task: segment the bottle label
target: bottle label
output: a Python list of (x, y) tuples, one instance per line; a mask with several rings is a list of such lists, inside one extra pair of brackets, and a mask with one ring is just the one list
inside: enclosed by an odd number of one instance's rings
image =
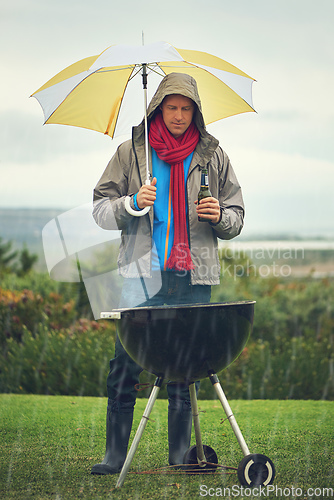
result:
[(208, 187), (209, 183), (208, 185), (208, 175), (206, 174), (202, 174), (201, 181), (201, 187)]

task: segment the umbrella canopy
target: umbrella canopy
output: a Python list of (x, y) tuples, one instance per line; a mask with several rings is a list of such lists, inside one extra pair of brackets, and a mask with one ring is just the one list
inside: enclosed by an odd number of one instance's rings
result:
[[(197, 82), (205, 123), (208, 124), (230, 116), (254, 110), (252, 102), (252, 84), (254, 79), (226, 61), (204, 52), (189, 50), (177, 49), (165, 42), (158, 42), (153, 44), (140, 46), (114, 45), (110, 47), (99, 55), (86, 58), (77, 62), (60, 72), (33, 94), (41, 105), (44, 113), (45, 123), (53, 123), (71, 125), (95, 130), (113, 137), (130, 133), (132, 126), (140, 123), (146, 110), (147, 98), (151, 98), (163, 77), (172, 72), (186, 73), (194, 77)], [(142, 70), (143, 64), (148, 76), (148, 89), (143, 102), (140, 96), (143, 91)]]

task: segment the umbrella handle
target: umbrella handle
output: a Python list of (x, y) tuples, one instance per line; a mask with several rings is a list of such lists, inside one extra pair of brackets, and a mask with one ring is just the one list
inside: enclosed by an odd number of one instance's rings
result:
[[(145, 134), (145, 142), (146, 164), (146, 175), (147, 175), (145, 184), (150, 185), (149, 159), (148, 154), (148, 136), (147, 113), (147, 66), (144, 62), (142, 65), (143, 72), (142, 75), (143, 88), (144, 92), (144, 112)], [(128, 196), (126, 196), (125, 201), (125, 207), (128, 213), (136, 217), (140, 217), (146, 215), (150, 209), (149, 205), (143, 209), (139, 210), (135, 210), (131, 208), (130, 202), (131, 198)]]
[(126, 196), (125, 199), (125, 207), (128, 213), (136, 217), (140, 217), (146, 215), (150, 209), (150, 206), (146, 206), (146, 207), (140, 210), (135, 210), (131, 207), (130, 202), (131, 198), (130, 196)]

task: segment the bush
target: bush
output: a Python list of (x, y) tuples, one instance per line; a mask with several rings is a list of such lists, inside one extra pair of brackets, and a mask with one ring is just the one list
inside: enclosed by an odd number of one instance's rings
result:
[(23, 277), (12, 273), (5, 276), (2, 285), (9, 285), (11, 289), (0, 288), (0, 391), (43, 394), (106, 395), (105, 381), (108, 370), (108, 362), (114, 351), (115, 328), (113, 323), (91, 321), (91, 314), (86, 312), (88, 302), (83, 291), (83, 284), (65, 284), (52, 281), (48, 275), (32, 272)]
[(109, 357), (113, 354), (115, 335), (114, 325), (110, 322), (97, 322), (83, 319), (74, 323), (69, 327), (56, 330), (41, 322), (33, 335), (24, 325), (20, 342), (11, 337), (7, 340), (6, 347), (0, 357), (0, 392), (64, 395), (106, 396), (106, 379)]
[(0, 236), (0, 277), (1, 277), (8, 273), (15, 273), (20, 276), (23, 276), (29, 272), (37, 261), (39, 257), (35, 254), (31, 254), (25, 245), (21, 251), (15, 250), (17, 251), (12, 250), (13, 245), (12, 241), (3, 242), (3, 240)]
[[(325, 343), (315, 342), (307, 342), (301, 337), (295, 337), (282, 343), (282, 349), (273, 349), (269, 342), (261, 340), (250, 340), (248, 344), (237, 360), (229, 367), (219, 375), (223, 388), (230, 399), (325, 399), (334, 400), (333, 357), (333, 346)], [(201, 399), (211, 399), (214, 395), (210, 383), (206, 380), (201, 383), (200, 395)]]
[(75, 302), (72, 298), (69, 302), (65, 302), (62, 296), (52, 292), (44, 299), (40, 294), (27, 289), (19, 291), (4, 290), (0, 288), (0, 319), (1, 335), (0, 339), (2, 347), (7, 338), (11, 338), (15, 341), (20, 342), (25, 329), (29, 331), (34, 336), (37, 328), (41, 323), (47, 324), (50, 328), (57, 328), (66, 327), (72, 324), (77, 314), (75, 307)]
[[(231, 277), (225, 278), (225, 288), (219, 290), (221, 294), (214, 297), (215, 301), (236, 300), (256, 300), (253, 332), (244, 351), (234, 363), (219, 375), (230, 398), (265, 398), (269, 399), (280, 398), (307, 399), (334, 399), (334, 306), (332, 300), (334, 293), (334, 281), (329, 279), (317, 280), (312, 278), (294, 279), (262, 278), (253, 276), (248, 279)], [(209, 383), (205, 380), (201, 385), (201, 397), (206, 398), (213, 394)]]
[[(244, 351), (234, 363), (219, 375), (229, 398), (254, 398), (334, 399), (334, 307), (332, 300), (334, 293), (334, 280), (262, 278), (256, 275), (235, 277), (225, 274), (222, 287), (213, 288), (213, 301), (219, 302), (252, 299), (256, 300), (253, 332)], [(105, 382), (108, 371), (108, 362), (114, 351), (115, 326), (113, 322), (92, 321), (87, 309), (87, 301), (82, 284), (65, 284), (53, 282), (48, 276), (30, 273), (24, 277), (6, 275), (0, 290), (0, 392), (24, 392), (44, 394), (106, 395)], [(210, 381), (206, 379), (201, 382), (199, 398), (210, 399), (215, 397)], [(155, 377), (144, 372), (141, 378), (141, 382), (153, 382)], [(145, 390), (137, 395), (147, 397), (149, 391)], [(161, 397), (166, 397), (165, 387), (161, 392)], [(228, 256), (228, 266), (233, 261)]]

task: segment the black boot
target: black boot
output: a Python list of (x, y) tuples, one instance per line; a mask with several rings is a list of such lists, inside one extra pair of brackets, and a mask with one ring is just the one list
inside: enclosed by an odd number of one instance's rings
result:
[(183, 456), (190, 446), (192, 423), (192, 414), (190, 401), (175, 399), (177, 400), (169, 400), (168, 415), (168, 431), (169, 453), (169, 465), (176, 465), (183, 464)]
[(127, 454), (127, 449), (132, 425), (133, 417), (134, 403), (121, 403), (117, 401), (108, 400), (107, 416), (106, 423), (106, 452), (102, 463), (96, 464), (92, 467), (91, 474), (97, 474), (101, 475), (118, 473), (121, 470)]

